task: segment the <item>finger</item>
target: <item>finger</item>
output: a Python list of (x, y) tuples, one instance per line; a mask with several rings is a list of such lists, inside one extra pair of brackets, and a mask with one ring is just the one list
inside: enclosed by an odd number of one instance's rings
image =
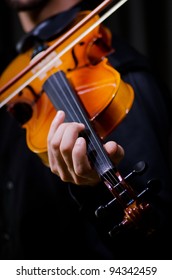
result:
[(56, 134), (59, 127), (63, 122), (65, 117), (65, 115), (63, 111), (58, 111), (54, 119), (51, 124), (47, 139), (47, 143), (48, 157), (50, 168), (52, 172), (58, 175), (59, 175), (57, 168), (58, 164), (57, 163), (57, 156), (56, 152), (58, 151), (58, 147), (57, 138)]
[(49, 165), (52, 172), (57, 175), (61, 177), (63, 175), (62, 174), (61, 170), (65, 169), (66, 170), (67, 169), (66, 165), (65, 165), (62, 157), (61, 157), (59, 149), (61, 140), (65, 129), (66, 129), (67, 124), (63, 124), (65, 117), (65, 113), (62, 111), (58, 111), (50, 127), (49, 134), (48, 132), (47, 145), (48, 155)]
[(50, 167), (52, 172), (58, 175), (62, 180), (68, 182), (66, 181), (74, 182), (73, 177), (77, 176), (74, 173), (71, 152), (72, 154), (72, 149), (80, 131), (84, 129), (84, 125), (76, 123), (60, 123), (62, 122), (64, 118), (64, 114), (63, 114), (61, 119), (59, 119), (59, 116), (56, 116), (53, 126), (53, 128), (50, 133), (48, 140), (48, 154)]
[(85, 127), (83, 124), (77, 123), (70, 123), (65, 130), (63, 134), (62, 139), (60, 145), (60, 152), (67, 167), (70, 173), (71, 172), (75, 177), (75, 173), (73, 165), (72, 152), (74, 146), (79, 134), (84, 128)]
[(76, 142), (73, 149), (72, 155), (74, 171), (75, 171), (75, 174), (77, 174), (78, 178), (75, 178), (79, 181), (77, 183), (78, 185), (80, 181), (81, 183), (81, 178), (84, 179), (87, 184), (92, 185), (98, 183), (100, 180), (99, 176), (95, 170), (92, 167), (89, 161), (87, 154), (87, 148), (85, 139), (81, 137), (79, 137)]
[(48, 142), (51, 141), (52, 138), (57, 130), (57, 129), (60, 125), (61, 124), (64, 122), (65, 117), (65, 113), (62, 111), (58, 111), (56, 115), (51, 124), (49, 131), (47, 140)]
[(108, 154), (110, 158), (113, 162), (115, 164), (119, 164), (119, 163), (123, 158), (125, 153), (123, 148), (115, 142), (114, 141), (111, 141), (107, 142), (104, 146), (104, 147)]

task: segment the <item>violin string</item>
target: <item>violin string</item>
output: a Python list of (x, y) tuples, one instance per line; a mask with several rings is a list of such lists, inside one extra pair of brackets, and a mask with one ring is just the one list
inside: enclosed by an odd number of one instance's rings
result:
[[(75, 116), (77, 121), (80, 122), (80, 120), (78, 116), (78, 115), (69, 102), (67, 96), (66, 98), (66, 93), (64, 92), (62, 88), (61, 88), (63, 92), (63, 96), (62, 100), (63, 104), (71, 118), (72, 120), (74, 115)], [(70, 89), (68, 86), (68, 85), (62, 75), (61, 76), (61, 77), (63, 81), (65, 84), (66, 88), (68, 91), (68, 92), (75, 103), (79, 112), (82, 116), (84, 119), (84, 121), (87, 127), (90, 127), (90, 125), (86, 118), (83, 117), (85, 116), (83, 116), (80, 108), (73, 97), (73, 93), (72, 95)], [(92, 141), (90, 138), (90, 143), (94, 146)], [(54, 77), (56, 81), (57, 84), (58, 82), (58, 80)], [(99, 154), (98, 155), (99, 157)], [(101, 161), (101, 158), (100, 159)]]
[[(113, 196), (115, 193), (115, 195), (123, 206), (124, 206), (124, 204), (121, 199), (119, 195), (125, 190), (125, 197), (129, 200), (131, 200), (131, 193), (129, 193), (127, 187), (126, 188), (126, 183), (120, 174), (119, 174), (118, 178), (111, 168), (108, 173), (102, 175), (105, 181), (109, 183), (112, 190)], [(88, 118), (84, 116), (78, 102), (76, 100), (72, 91), (69, 87), (69, 85), (62, 74), (62, 72), (59, 72), (60, 78), (61, 76), (62, 81), (65, 85), (65, 89), (68, 90), (68, 93), (74, 102), (76, 106), (78, 111), (81, 115), (84, 121), (84, 122), (90, 130), (91, 131), (94, 131), (93, 130)], [(64, 107), (70, 115), (71, 119), (73, 118), (72, 112), (73, 113), (79, 123), (81, 121), (78, 116), (78, 115), (74, 109), (71, 105), (67, 97), (67, 95), (62, 88), (60, 84), (55, 75), (53, 77), (55, 81), (60, 87), (62, 91), (63, 96), (60, 99)], [(99, 162), (106, 163), (108, 164), (107, 155), (104, 149), (96, 136), (93, 132), (92, 134), (94, 141), (89, 137), (89, 140), (92, 146), (95, 147), (94, 142), (96, 143), (99, 149), (100, 155), (98, 152), (97, 154), (99, 161)], [(54, 90), (56, 90), (55, 87)]]
[[(54, 75), (54, 80), (60, 89), (62, 94), (62, 96), (59, 95), (58, 97), (63, 105), (65, 109), (65, 112), (69, 115), (72, 120), (74, 115), (76, 120), (76, 121), (80, 122), (80, 120), (77, 113), (71, 105), (67, 97), (66, 93), (61, 86), (61, 85), (58, 80)], [(87, 127), (90, 127), (90, 125), (87, 120), (82, 114), (80, 107), (76, 102), (74, 98), (73, 99), (73, 94), (71, 94), (71, 91), (69, 87), (67, 82), (65, 80), (63, 76), (64, 75), (60, 75), (62, 80), (65, 85), (66, 89), (75, 103), (79, 112), (82, 116), (84, 119), (85, 123)], [(94, 145), (91, 139), (90, 138), (90, 142), (94, 147)], [(51, 83), (51, 86), (54, 87), (53, 83)], [(58, 73), (61, 74), (61, 72)], [(54, 90), (56, 90), (55, 87)], [(100, 160), (101, 162), (101, 157)], [(94, 140), (96, 140), (95, 138)], [(99, 157), (99, 154), (98, 155)], [(105, 161), (105, 158), (104, 159)]]
[[(53, 75), (54, 80), (58, 86), (61, 90), (62, 96), (58, 95), (58, 97), (62, 103), (67, 112), (70, 116), (72, 119), (72, 112), (75, 116), (79, 123), (81, 121), (76, 113), (76, 112), (71, 105), (67, 97), (65, 96), (67, 96), (60, 84), (57, 78)], [(118, 181), (114, 174), (110, 169), (109, 171), (109, 175), (107, 172), (105, 180), (108, 180), (110, 184), (113, 184), (112, 188), (114, 189), (115, 188), (118, 193), (123, 191), (126, 190), (119, 180)], [(86, 126), (87, 124), (89, 128), (90, 126), (89, 121), (84, 117), (82, 113), (78, 103), (76, 103), (75, 99), (68, 85), (62, 75), (61, 76), (62, 79), (65, 84), (66, 88), (70, 94), (71, 99), (72, 98), (76, 105), (79, 111), (84, 119)], [(99, 156), (99, 153), (97, 153), (98, 159), (99, 157), (100, 162), (106, 162), (108, 163), (105, 155), (105, 151), (103, 154), (103, 150), (94, 134), (93, 132), (93, 135), (95, 142), (98, 146), (103, 157), (103, 158)], [(50, 81), (51, 87), (54, 88), (55, 92), (57, 90), (54, 85), (52, 81)], [(94, 148), (94, 144), (91, 139), (89, 139)], [(114, 183), (115, 181), (116, 186), (115, 187)], [(122, 191), (120, 190), (122, 187)], [(60, 74), (62, 73), (60, 72), (59, 72)], [(114, 181), (113, 183), (112, 180), (113, 178), (113, 182)], [(103, 160), (105, 161), (102, 161)]]
[(99, 25), (112, 14), (120, 8), (124, 3), (128, 1), (129, 0), (121, 0), (117, 3), (103, 15), (93, 24), (86, 30), (74, 40), (69, 44), (52, 59), (48, 62), (47, 62), (45, 66), (42, 67), (34, 74), (13, 92), (9, 95), (3, 99), (2, 96), (0, 99), (0, 108), (6, 104), (29, 84), (38, 77), (45, 72), (46, 72), (54, 66), (56, 62), (58, 62), (60, 58), (61, 57), (74, 46), (94, 29)]

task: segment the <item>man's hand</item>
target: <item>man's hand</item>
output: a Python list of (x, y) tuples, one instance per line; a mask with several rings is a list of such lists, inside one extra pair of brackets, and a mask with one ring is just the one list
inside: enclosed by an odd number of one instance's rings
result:
[[(50, 168), (52, 172), (56, 174), (60, 177), (62, 181), (69, 182), (79, 185), (96, 185), (100, 180), (99, 176), (96, 171), (92, 168), (87, 156), (86, 145), (86, 140), (82, 137), (78, 137), (79, 133), (84, 129), (84, 125), (79, 123), (71, 122), (73, 123), (64, 123), (65, 115), (64, 111), (58, 111), (58, 112), (51, 125), (48, 136), (48, 156)], [(109, 140), (104, 146), (112, 161), (117, 165), (124, 155), (124, 151), (122, 147), (115, 142)]]

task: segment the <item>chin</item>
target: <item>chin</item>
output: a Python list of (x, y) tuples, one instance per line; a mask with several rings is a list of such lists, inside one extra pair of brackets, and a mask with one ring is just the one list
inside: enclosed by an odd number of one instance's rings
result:
[(40, 7), (45, 5), (45, 2), (46, 4), (48, 0), (5, 0), (9, 7), (10, 7), (17, 10), (18, 11), (23, 11), (32, 10)]

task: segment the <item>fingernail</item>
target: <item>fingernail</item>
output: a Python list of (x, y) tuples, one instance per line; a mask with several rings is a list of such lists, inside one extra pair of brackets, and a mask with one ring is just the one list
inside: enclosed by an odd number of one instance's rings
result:
[(58, 119), (62, 117), (63, 115), (64, 117), (64, 112), (60, 110), (59, 110), (56, 115), (56, 116)]
[(78, 139), (77, 137), (76, 144), (78, 145), (82, 145), (84, 142), (84, 138), (80, 137)]

